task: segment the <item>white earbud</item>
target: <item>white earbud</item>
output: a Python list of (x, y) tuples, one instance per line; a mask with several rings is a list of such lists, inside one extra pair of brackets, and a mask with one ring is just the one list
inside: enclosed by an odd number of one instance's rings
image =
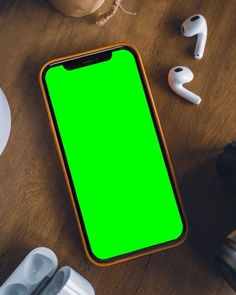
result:
[(191, 37), (195, 35), (197, 35), (197, 41), (194, 53), (194, 58), (199, 59), (201, 59), (203, 56), (207, 38), (207, 24), (206, 20), (203, 15), (198, 14), (193, 16), (192, 16), (185, 20), (182, 25), (181, 27), (181, 31), (183, 35), (187, 37)]
[(4, 93), (0, 87), (0, 155), (1, 155), (6, 146), (7, 143), (9, 138), (11, 127), (11, 115), (9, 105), (6, 97)]
[(194, 76), (191, 70), (188, 68), (184, 66), (176, 66), (169, 71), (168, 78), (168, 82), (170, 87), (175, 93), (189, 101), (197, 105), (199, 105), (201, 101), (201, 98), (197, 95), (183, 87), (183, 84), (187, 83), (192, 81)]

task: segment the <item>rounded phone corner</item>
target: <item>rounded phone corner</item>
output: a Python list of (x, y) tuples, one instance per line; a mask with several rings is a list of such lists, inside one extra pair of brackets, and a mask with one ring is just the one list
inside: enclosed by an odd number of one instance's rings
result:
[[(181, 231), (177, 236), (172, 242), (174, 243), (173, 246), (177, 246), (185, 242), (188, 236), (188, 224), (185, 214), (183, 218), (182, 216), (182, 226)], [(184, 214), (184, 211), (182, 210), (179, 212)]]
[(134, 45), (127, 43), (121, 43), (123, 44), (119, 44), (119, 48), (120, 47), (127, 50), (128, 51), (130, 51), (132, 53), (139, 54), (139, 50)]
[(42, 66), (39, 73), (39, 79), (40, 85), (42, 85), (45, 79), (46, 74), (47, 72), (50, 68), (50, 66), (51, 62), (48, 62)]
[(87, 244), (88, 243), (84, 244), (84, 248), (86, 256), (91, 263), (96, 266), (101, 267), (105, 267), (110, 265), (113, 263), (110, 263), (106, 260), (100, 258), (95, 255), (91, 249)]
[(91, 263), (95, 266), (100, 267), (108, 267), (119, 263), (124, 261), (132, 259), (132, 255), (130, 255), (126, 257), (117, 257), (109, 258), (105, 259), (97, 257), (96, 254), (95, 254), (87, 243), (84, 243), (84, 249), (86, 256)]

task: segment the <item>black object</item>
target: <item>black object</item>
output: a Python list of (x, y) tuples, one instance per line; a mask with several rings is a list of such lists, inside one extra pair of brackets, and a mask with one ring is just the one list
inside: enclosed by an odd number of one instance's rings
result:
[(236, 141), (231, 142), (231, 143), (224, 147), (223, 151), (218, 158), (216, 162), (216, 170), (221, 179), (222, 179), (224, 187), (228, 192), (235, 193), (236, 195)]
[[(220, 251), (219, 255), (215, 259), (216, 264), (218, 268), (226, 280), (236, 292), (236, 229), (227, 237), (225, 242)], [(223, 181), (224, 188), (229, 192), (236, 194), (236, 141), (231, 142), (231, 143), (224, 147), (223, 152), (219, 156), (216, 162), (216, 169), (217, 173)]]
[(236, 230), (235, 230), (227, 237), (225, 243), (221, 249), (220, 253), (216, 258), (215, 256), (215, 261), (217, 265), (218, 268), (226, 280), (236, 292)]

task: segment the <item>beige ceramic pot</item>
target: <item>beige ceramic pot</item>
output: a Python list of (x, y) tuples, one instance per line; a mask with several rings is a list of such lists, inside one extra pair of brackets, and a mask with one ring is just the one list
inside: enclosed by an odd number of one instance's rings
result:
[(91, 14), (97, 10), (103, 4), (105, 0), (49, 0), (49, 1), (57, 10), (65, 15), (69, 16), (80, 17)]

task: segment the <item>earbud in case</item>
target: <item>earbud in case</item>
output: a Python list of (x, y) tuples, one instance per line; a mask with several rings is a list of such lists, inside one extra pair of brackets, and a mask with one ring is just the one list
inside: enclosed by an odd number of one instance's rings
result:
[(63, 266), (65, 267), (60, 268), (40, 295), (95, 295), (95, 292), (92, 286), (89, 282), (88, 280), (87, 280), (78, 273), (68, 266)]

